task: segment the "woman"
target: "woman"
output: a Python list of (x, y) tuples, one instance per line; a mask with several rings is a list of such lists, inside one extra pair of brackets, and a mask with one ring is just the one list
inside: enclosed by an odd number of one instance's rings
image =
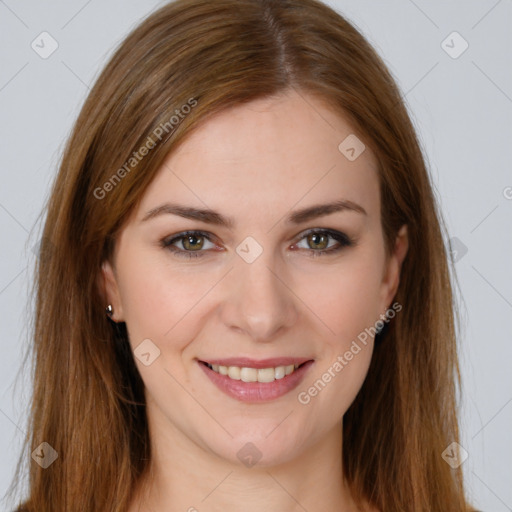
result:
[(328, 7), (314, 0), (177, 0), (154, 13), (128, 36), (106, 67), (86, 101), (67, 146), (48, 206), (38, 269), (34, 391), (28, 447), (31, 458), (29, 495), (20, 510), (44, 512), (77, 511), (249, 510), (396, 511), (468, 511), (460, 464), (446, 461), (459, 458), (456, 395), (458, 376), (452, 295), (442, 223), (419, 144), (398, 89), (382, 61), (355, 28)]

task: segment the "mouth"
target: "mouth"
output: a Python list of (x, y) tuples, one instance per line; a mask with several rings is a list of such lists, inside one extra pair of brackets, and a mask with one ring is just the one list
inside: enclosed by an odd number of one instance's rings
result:
[(275, 399), (288, 393), (300, 384), (306, 373), (314, 362), (314, 360), (305, 358), (283, 358), (258, 361), (244, 358), (240, 359), (230, 359), (210, 361), (198, 361), (200, 367), (210, 380), (219, 389), (229, 396), (238, 400), (246, 402), (261, 402)]

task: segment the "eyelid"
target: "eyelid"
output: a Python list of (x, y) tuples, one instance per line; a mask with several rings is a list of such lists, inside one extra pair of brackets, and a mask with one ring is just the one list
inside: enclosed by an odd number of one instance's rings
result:
[(340, 238), (347, 242), (354, 241), (350, 237), (343, 232), (337, 230), (326, 228), (310, 228), (301, 232), (294, 238), (298, 241), (302, 240), (310, 234), (314, 233), (321, 234), (325, 234), (330, 236), (335, 239)]

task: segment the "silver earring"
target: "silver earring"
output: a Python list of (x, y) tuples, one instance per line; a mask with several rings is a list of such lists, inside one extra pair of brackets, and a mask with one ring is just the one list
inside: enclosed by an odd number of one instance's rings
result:
[(113, 315), (113, 308), (111, 304), (108, 304), (106, 307), (106, 313), (111, 319)]

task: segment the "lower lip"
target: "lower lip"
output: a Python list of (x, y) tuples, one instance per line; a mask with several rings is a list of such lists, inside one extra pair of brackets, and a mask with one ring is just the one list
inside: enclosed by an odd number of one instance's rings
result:
[(212, 370), (203, 363), (198, 361), (199, 365), (211, 381), (222, 391), (229, 396), (243, 402), (260, 402), (269, 401), (280, 397), (288, 393), (298, 386), (313, 363), (313, 360), (307, 362), (290, 374), (281, 379), (277, 379), (272, 382), (268, 383), (251, 382), (247, 383), (240, 380), (234, 380), (224, 375), (222, 375)]

